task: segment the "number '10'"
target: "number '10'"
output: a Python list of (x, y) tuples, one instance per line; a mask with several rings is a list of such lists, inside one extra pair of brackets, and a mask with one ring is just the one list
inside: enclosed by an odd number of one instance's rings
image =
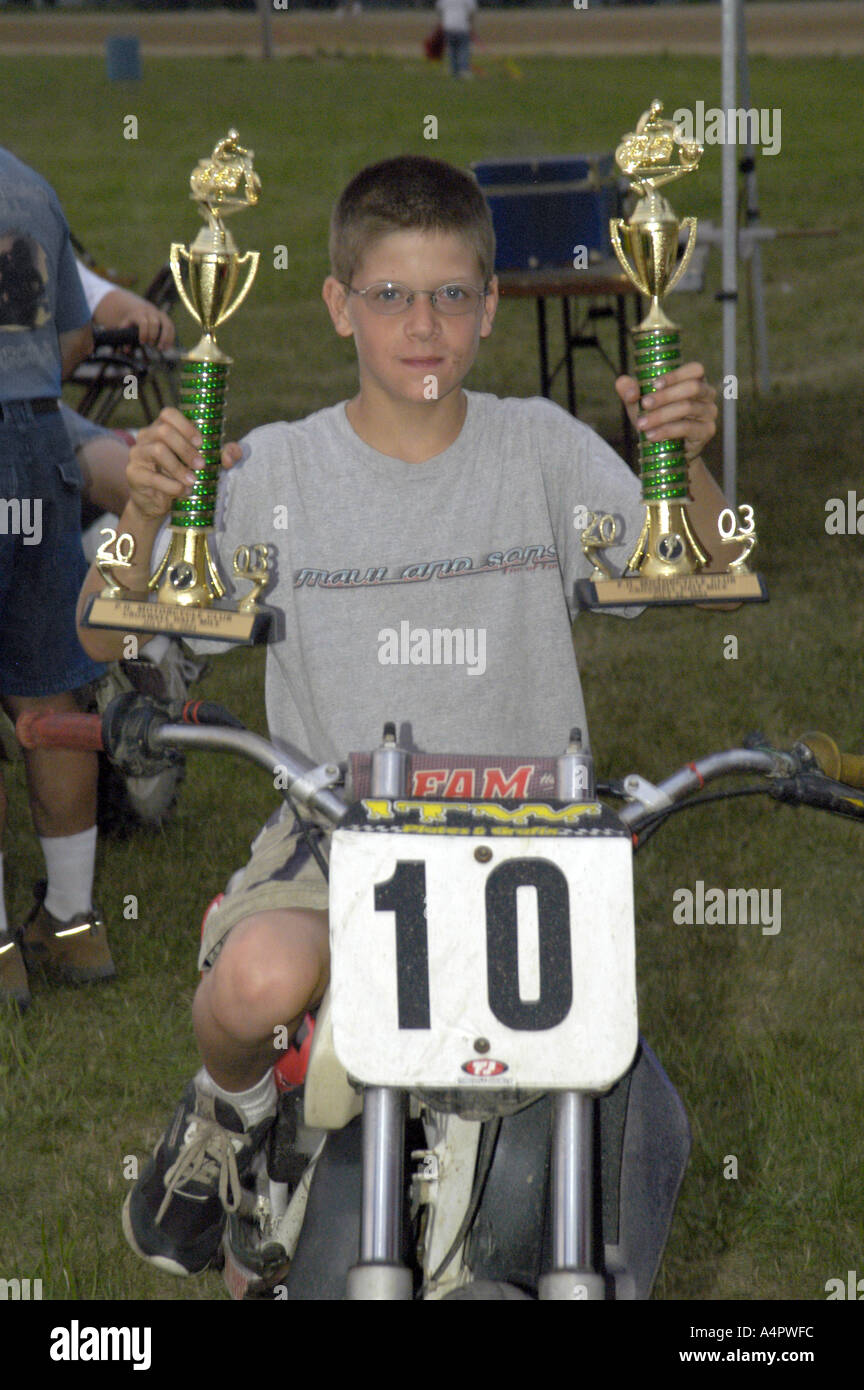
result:
[[(555, 1027), (568, 1015), (573, 999), (569, 920), (569, 892), (566, 877), (553, 862), (539, 859), (508, 859), (489, 873), (485, 887), (488, 1000), (491, 1011), (504, 1026), (518, 1031), (543, 1031)], [(398, 861), (391, 879), (374, 887), (375, 910), (395, 913), (398, 1022), (400, 1029), (429, 1029), (430, 1015), (425, 861)], [(539, 949), (539, 997), (528, 1002), (519, 996), (517, 888), (524, 886), (536, 888)]]

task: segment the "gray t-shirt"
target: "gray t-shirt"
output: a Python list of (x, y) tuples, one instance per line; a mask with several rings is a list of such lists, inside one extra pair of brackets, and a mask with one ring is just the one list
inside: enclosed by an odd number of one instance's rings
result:
[[(297, 422), (266, 425), (245, 438), (245, 459), (227, 474), (214, 549), (227, 577), (235, 547), (266, 541), (276, 549), (277, 578), (263, 599), (284, 614), (284, 636), (267, 649), (266, 704), (271, 737), (324, 762), (378, 746), (385, 721), (395, 720), (403, 745), (430, 752), (554, 755), (564, 749), (571, 726), (580, 725), (587, 741), (586, 719), (572, 641), (570, 603), (574, 581), (592, 572), (580, 546), (582, 510), (617, 513), (622, 534), (612, 557), (622, 564), (633, 548), (644, 516), (637, 477), (593, 431), (545, 399), (503, 399), (467, 391), (467, 416), (457, 440), (443, 453), (418, 465), (385, 456), (361, 441), (348, 422), (343, 402)], [(216, 644), (195, 641), (196, 650), (216, 650)]]

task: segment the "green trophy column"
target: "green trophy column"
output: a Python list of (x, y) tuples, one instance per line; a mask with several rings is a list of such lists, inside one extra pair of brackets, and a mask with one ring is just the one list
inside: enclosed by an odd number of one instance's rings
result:
[[(670, 502), (688, 499), (688, 467), (683, 440), (650, 441), (640, 432), (639, 441), (640, 467), (644, 502)], [(635, 374), (642, 394), (649, 394), (654, 388), (652, 383), (681, 365), (679, 332), (675, 329), (656, 329), (634, 330)]]
[(228, 363), (185, 361), (181, 365), (180, 406), (182, 414), (196, 426), (202, 437), (201, 452), (205, 466), (197, 471), (196, 480), (188, 496), (178, 498), (172, 507), (171, 526), (199, 529), (213, 528), (221, 465), (221, 453), (223, 441), (225, 404), (227, 393)]
[(171, 507), (171, 539), (167, 553), (151, 582), (151, 587), (158, 585), (158, 597), (161, 602), (207, 607), (225, 595), (226, 589), (210, 552), (209, 536), (214, 527), (220, 475), (229, 360), (220, 361), (185, 358), (181, 365), (180, 410), (200, 431), (202, 442), (199, 452), (204, 460), (188, 495), (177, 498)]

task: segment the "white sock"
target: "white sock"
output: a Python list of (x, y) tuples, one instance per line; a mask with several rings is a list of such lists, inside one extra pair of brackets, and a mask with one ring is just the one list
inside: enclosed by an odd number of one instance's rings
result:
[(253, 1087), (245, 1091), (237, 1092), (227, 1091), (217, 1084), (203, 1066), (196, 1075), (195, 1080), (201, 1090), (230, 1104), (240, 1113), (248, 1130), (258, 1123), (275, 1110), (278, 1093), (271, 1067)]
[(58, 920), (65, 921), (81, 913), (89, 913), (92, 907), (92, 894), (97, 836), (96, 825), (75, 835), (60, 837), (39, 837), (45, 860), (48, 883), (45, 904), (47, 911)]
[(8, 931), (8, 921), (5, 904), (4, 879), (4, 856), (0, 852), (0, 936)]

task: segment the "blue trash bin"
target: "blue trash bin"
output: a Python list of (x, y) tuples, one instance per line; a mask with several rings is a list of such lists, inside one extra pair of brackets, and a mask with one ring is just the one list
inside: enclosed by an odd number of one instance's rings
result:
[(138, 36), (116, 36), (106, 39), (107, 76), (110, 81), (137, 80), (141, 78), (140, 52)]

